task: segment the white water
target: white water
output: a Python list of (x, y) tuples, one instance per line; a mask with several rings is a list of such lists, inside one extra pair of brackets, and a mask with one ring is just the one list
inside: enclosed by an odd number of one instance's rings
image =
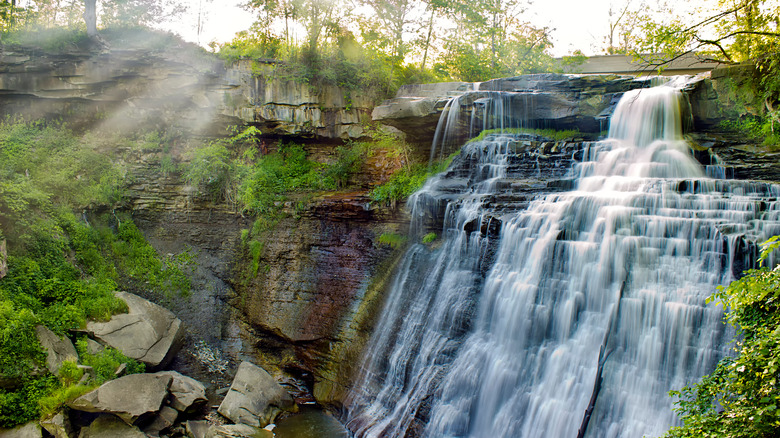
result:
[(396, 279), (355, 388), (347, 401), (348, 425), (357, 436), (576, 437), (596, 384), (600, 359), (605, 366), (586, 437), (633, 437), (662, 435), (676, 421), (667, 392), (691, 382), (712, 369), (727, 347), (721, 308), (704, 302), (717, 285), (730, 282), (735, 248), (741, 235), (758, 240), (778, 232), (778, 185), (710, 179), (693, 159), (682, 136), (679, 92), (667, 86), (626, 93), (615, 111), (608, 140), (587, 145), (583, 162), (575, 166), (576, 190), (536, 199), (527, 209), (504, 218), (494, 263), (482, 278), (490, 238), (465, 226), (487, 214), (482, 202), (502, 185), (513, 135), (497, 135), (485, 142), (468, 144), (463, 151), (478, 163), (464, 188), (442, 177), (432, 181), (411, 200), (416, 215), (429, 211), (432, 202), (449, 202), (443, 232), (447, 239), (433, 252), (420, 245), (412, 247)]

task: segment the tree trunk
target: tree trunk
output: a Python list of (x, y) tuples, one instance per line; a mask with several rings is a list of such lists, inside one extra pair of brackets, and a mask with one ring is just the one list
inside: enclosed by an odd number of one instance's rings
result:
[(84, 0), (85, 4), (84, 19), (86, 24), (87, 32), (88, 37), (93, 38), (97, 38), (98, 36), (96, 24), (97, 17), (96, 6), (96, 0)]
[(428, 51), (430, 44), (432, 32), (434, 14), (435, 10), (432, 9), (431, 16), (429, 20), (429, 25), (425, 45), (424, 54), (421, 66), (421, 71), (424, 71), (427, 59)]

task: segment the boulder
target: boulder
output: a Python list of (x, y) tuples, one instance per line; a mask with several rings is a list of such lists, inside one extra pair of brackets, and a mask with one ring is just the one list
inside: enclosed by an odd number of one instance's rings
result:
[(114, 315), (108, 322), (89, 322), (86, 329), (92, 337), (107, 345), (117, 349), (127, 356), (142, 362), (152, 369), (158, 369), (167, 365), (172, 359), (181, 347), (184, 335), (183, 328), (180, 320), (170, 311), (156, 304), (135, 295), (124, 292), (117, 292), (116, 296), (126, 302), (129, 310), (127, 314)]
[(159, 412), (155, 417), (143, 430), (146, 435), (152, 437), (160, 437), (160, 432), (171, 427), (175, 422), (178, 417), (179, 412), (175, 409), (169, 406), (163, 406)]
[(66, 337), (60, 337), (44, 326), (38, 325), (36, 328), (36, 334), (40, 343), (47, 352), (47, 357), (46, 364), (47, 368), (51, 373), (56, 375), (64, 362), (68, 360), (76, 362), (78, 359), (78, 354), (72, 342)]
[(68, 438), (73, 436), (73, 431), (68, 417), (61, 411), (52, 417), (41, 421), (40, 423), (43, 428), (47, 431), (55, 438)]
[(43, 437), (41, 427), (37, 423), (31, 422), (17, 427), (12, 429), (0, 429), (0, 438), (39, 438)]
[(156, 375), (169, 376), (172, 380), (169, 390), (171, 395), (169, 405), (180, 412), (187, 412), (193, 410), (207, 401), (205, 390), (205, 386), (201, 383), (194, 379), (174, 371), (164, 371), (156, 373)]
[(172, 380), (172, 376), (149, 374), (132, 374), (111, 381), (67, 404), (73, 409), (88, 412), (95, 412), (112, 413), (129, 424), (134, 424), (139, 418), (153, 415), (160, 411), (162, 405), (167, 396)]
[(208, 432), (211, 426), (207, 421), (203, 420), (190, 420), (185, 423), (186, 432), (189, 438), (204, 438)]
[(244, 361), (240, 365), (230, 388), (225, 398), (219, 407), (218, 412), (236, 423), (245, 424), (256, 427), (261, 427), (271, 423), (283, 411), (295, 412), (297, 407), (288, 392), (275, 381), (273, 377), (263, 369), (249, 362)]
[(136, 427), (128, 424), (116, 417), (111, 415), (103, 415), (94, 420), (89, 426), (82, 428), (78, 438), (147, 438), (146, 434)]
[(214, 425), (210, 427), (205, 434), (205, 438), (273, 438), (274, 436), (273, 432), (243, 424), (237, 424), (235, 425)]

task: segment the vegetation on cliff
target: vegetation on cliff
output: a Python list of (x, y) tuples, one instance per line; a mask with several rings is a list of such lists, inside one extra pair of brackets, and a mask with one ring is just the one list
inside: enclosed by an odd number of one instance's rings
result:
[[(94, 134), (77, 135), (63, 125), (5, 120), (0, 127), (0, 240), (6, 240), (8, 249), (8, 272), (0, 281), (0, 382), (0, 427), (10, 427), (39, 417), (42, 407), (46, 411), (86, 389), (76, 389), (73, 375), (51, 376), (45, 369), (45, 356), (35, 334), (35, 325), (44, 325), (59, 335), (68, 335), (72, 329), (84, 328), (87, 320), (108, 320), (112, 314), (126, 311), (126, 304), (114, 297), (113, 292), (121, 288), (176, 292), (188, 292), (190, 283), (183, 270), (186, 261), (182, 258), (161, 258), (126, 215), (113, 213), (113, 208), (121, 206), (123, 185), (127, 182), (127, 170), (112, 160), (111, 152), (120, 139)], [(113, 373), (119, 363), (129, 363), (131, 371), (142, 369), (131, 360), (114, 351), (88, 356), (82, 352), (82, 361)], [(85, 384), (87, 389), (105, 379), (107, 373), (99, 370), (97, 379)]]

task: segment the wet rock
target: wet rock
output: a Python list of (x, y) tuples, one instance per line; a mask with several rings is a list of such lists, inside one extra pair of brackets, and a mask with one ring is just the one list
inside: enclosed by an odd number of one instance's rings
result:
[(236, 425), (217, 425), (211, 426), (205, 434), (205, 438), (273, 438), (274, 436), (273, 432), (243, 424), (238, 424)]
[(218, 412), (236, 423), (244, 424), (257, 427), (261, 427), (273, 422), (276, 417), (283, 411), (294, 412), (297, 407), (288, 392), (275, 381), (273, 377), (263, 369), (249, 362), (244, 361), (240, 365), (229, 392), (219, 407)]
[(88, 426), (81, 429), (78, 438), (147, 438), (147, 435), (135, 426), (129, 425), (120, 419), (112, 415), (104, 415), (99, 417)]
[(88, 412), (112, 413), (129, 424), (134, 424), (139, 418), (153, 415), (159, 411), (168, 394), (168, 390), (173, 379), (167, 375), (143, 374), (132, 374), (111, 381), (67, 404), (73, 409)]
[(69, 421), (69, 417), (61, 411), (52, 417), (41, 421), (40, 424), (45, 430), (55, 438), (70, 438), (73, 434), (73, 430)]
[(66, 337), (60, 337), (44, 326), (38, 325), (36, 328), (36, 334), (40, 343), (47, 352), (47, 357), (46, 364), (47, 368), (51, 373), (56, 375), (64, 362), (69, 360), (74, 361), (78, 361), (78, 354), (72, 342)]
[(17, 427), (12, 429), (0, 429), (0, 438), (40, 438), (43, 436), (41, 428), (37, 423), (31, 422)]
[(169, 363), (181, 347), (183, 340), (184, 334), (181, 322), (173, 313), (162, 307), (135, 295), (124, 292), (117, 292), (116, 295), (127, 303), (129, 310), (127, 314), (114, 315), (109, 322), (91, 322), (87, 323), (87, 329), (91, 336), (103, 343), (119, 350), (127, 356), (147, 364), (152, 369), (157, 369), (163, 367)]
[(169, 390), (171, 395), (169, 405), (180, 412), (187, 412), (195, 409), (207, 401), (205, 386), (193, 378), (186, 376), (174, 371), (163, 371), (155, 374), (161, 376), (169, 376), (172, 380)]

